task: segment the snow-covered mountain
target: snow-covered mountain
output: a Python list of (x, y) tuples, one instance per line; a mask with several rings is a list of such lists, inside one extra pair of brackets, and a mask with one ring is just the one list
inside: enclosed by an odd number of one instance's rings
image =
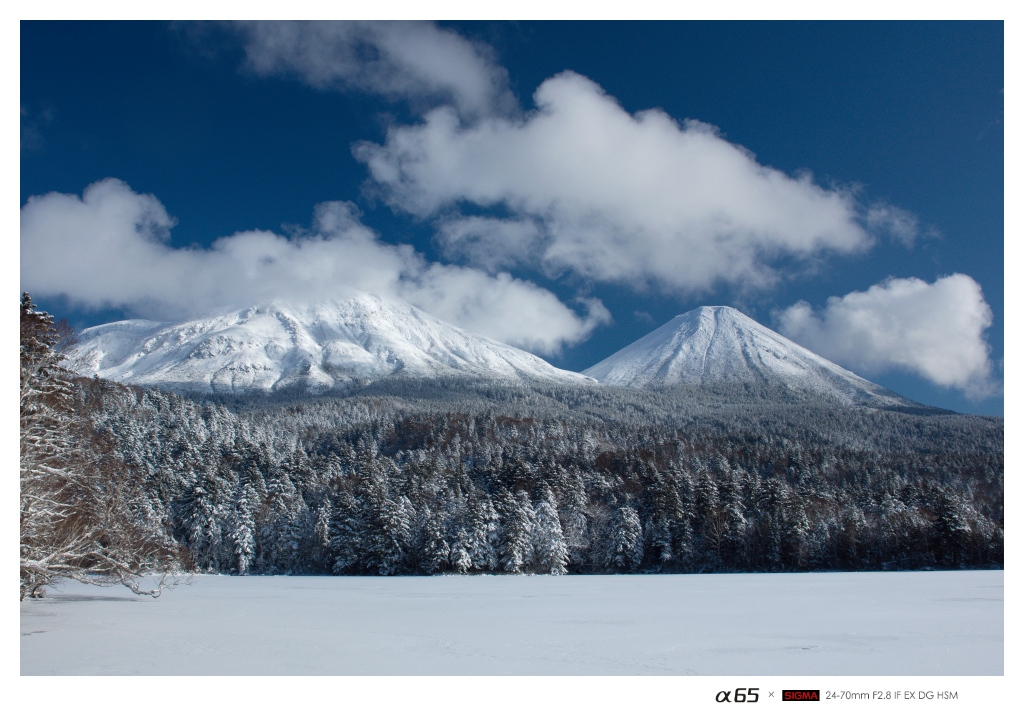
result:
[(914, 402), (862, 378), (798, 345), (733, 308), (721, 306), (704, 306), (682, 314), (645, 336), (583, 372), (601, 383), (634, 387), (648, 387), (661, 384), (683, 384), (735, 383), (783, 385), (793, 389), (836, 398), (849, 404), (917, 406)]
[(85, 329), (68, 358), (80, 374), (182, 392), (211, 393), (269, 392), (292, 386), (319, 394), (358, 379), (378, 379), (389, 376), (428, 378), (453, 377), (593, 383), (592, 379), (556, 368), (534, 355), (447, 324), (410, 305), (361, 294), (353, 298), (299, 305), (274, 302), (218, 316), (175, 324), (138, 320), (121, 321)]

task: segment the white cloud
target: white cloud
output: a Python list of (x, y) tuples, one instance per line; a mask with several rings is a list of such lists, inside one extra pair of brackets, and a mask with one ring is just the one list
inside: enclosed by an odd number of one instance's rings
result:
[(474, 265), (491, 270), (530, 262), (537, 252), (543, 251), (542, 228), (533, 220), (502, 219), (482, 216), (451, 216), (438, 222), (437, 238), (447, 257), (458, 259), (465, 259)]
[(868, 209), (865, 219), (868, 227), (875, 231), (886, 233), (898, 240), (910, 249), (921, 233), (918, 219), (913, 213), (888, 204), (883, 202), (877, 202)]
[(806, 301), (796, 303), (777, 316), (781, 332), (803, 346), (855, 371), (878, 372), (897, 368), (914, 373), (940, 386), (959, 388), (978, 398), (994, 391), (989, 350), (982, 333), (992, 324), (992, 313), (977, 282), (964, 274), (954, 274), (929, 283), (917, 278), (900, 279), (891, 278), (864, 291), (830, 298), (825, 308), (816, 313)]
[[(773, 263), (780, 258), (813, 258), (827, 252), (854, 252), (868, 247), (873, 241), (861, 224), (860, 211), (850, 191), (822, 188), (809, 176), (792, 177), (758, 163), (748, 151), (726, 141), (711, 126), (690, 120), (681, 125), (659, 109), (630, 115), (592, 81), (570, 71), (544, 81), (535, 94), (536, 110), (522, 119), (488, 117), (467, 128), (450, 108), (434, 109), (419, 125), (391, 128), (383, 145), (363, 141), (354, 147), (355, 156), (365, 163), (388, 204), (422, 218), (439, 217), (441, 239), (452, 253), (460, 239), (472, 239), (463, 256), (479, 259), (479, 246), (488, 248), (490, 265), (517, 262), (528, 256), (552, 273), (569, 270), (587, 278), (679, 292), (704, 291), (721, 282), (751, 286), (770, 284), (775, 278)], [(501, 210), (507, 218), (473, 224), (472, 231), (450, 215), (465, 205)]]
[(106, 179), (88, 186), (81, 197), (56, 193), (31, 197), (21, 210), (21, 280), (23, 290), (40, 295), (63, 295), (86, 308), (125, 307), (143, 316), (173, 319), (236, 308), (274, 299), (310, 300), (335, 296), (354, 290), (405, 300), (442, 319), (493, 338), (539, 352), (552, 353), (586, 338), (595, 326), (611, 319), (600, 301), (582, 301), (588, 313), (583, 318), (561, 302), (552, 292), (502, 273), (494, 277), (478, 269), (428, 262), (410, 246), (384, 244), (359, 220), (357, 207), (347, 202), (330, 202), (316, 206), (312, 229), (286, 237), (267, 231), (246, 231), (216, 240), (209, 248), (172, 248), (167, 241), (175, 222), (155, 196), (135, 193), (118, 179)]
[(558, 353), (564, 344), (574, 344), (586, 339), (597, 326), (611, 322), (611, 314), (599, 299), (579, 299), (586, 310), (586, 318), (582, 319), (560, 302), (553, 294), (530, 283), (513, 277), (507, 273), (499, 273), (495, 278), (475, 269), (434, 263), (427, 267), (414, 279), (404, 281), (395, 291), (397, 296), (442, 319), (471, 331), (527, 349), (547, 354)]
[(313, 87), (324, 89), (356, 89), (409, 100), (421, 105), (441, 100), (453, 103), (465, 117), (475, 117), (514, 110), (517, 104), (508, 89), (507, 71), (495, 62), (490, 47), (470, 41), (453, 32), (425, 22), (372, 22), (350, 21), (322, 22), (285, 21), (277, 22), (247, 21), (234, 24), (244, 37), (248, 68), (259, 75), (293, 75)]

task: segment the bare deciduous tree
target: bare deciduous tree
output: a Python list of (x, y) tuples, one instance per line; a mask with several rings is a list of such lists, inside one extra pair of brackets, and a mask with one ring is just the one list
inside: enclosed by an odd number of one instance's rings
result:
[(75, 337), (67, 323), (55, 324), (51, 315), (37, 310), (26, 293), (21, 302), (20, 441), (20, 597), (39, 596), (42, 586), (67, 578), (90, 584), (123, 584), (137, 594), (158, 596), (169, 580), (161, 576), (152, 589), (142, 589), (142, 577), (173, 562), (174, 552), (137, 516), (144, 497), (142, 486), (113, 454), (103, 454), (103, 444), (93, 435), (88, 422), (74, 412), (72, 374), (63, 363), (65, 351)]

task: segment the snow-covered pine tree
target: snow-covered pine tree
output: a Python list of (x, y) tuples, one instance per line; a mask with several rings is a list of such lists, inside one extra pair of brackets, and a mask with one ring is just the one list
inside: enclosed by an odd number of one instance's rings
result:
[(500, 517), (491, 500), (484, 492), (478, 490), (471, 492), (467, 505), (467, 526), (466, 549), (471, 561), (471, 569), (481, 571), (495, 571), (498, 566), (498, 547), (501, 528)]
[(214, 471), (215, 466), (210, 466), (200, 477), (196, 478), (178, 507), (178, 521), (182, 526), (184, 538), (192, 553), (194, 564), (199, 571), (208, 572), (219, 572), (221, 568), (222, 535), (220, 509), (222, 486)]
[(784, 564), (789, 568), (798, 570), (804, 568), (808, 550), (808, 542), (810, 535), (810, 527), (802, 499), (796, 491), (791, 490), (787, 496), (784, 508), (784, 518), (781, 550)]
[(255, 537), (256, 529), (254, 515), (254, 510), (258, 499), (253, 488), (246, 479), (240, 479), (236, 487), (229, 534), (228, 536), (235, 562), (234, 566), (238, 574), (243, 575), (248, 574), (252, 562), (255, 555)]
[(441, 513), (434, 511), (430, 511), (423, 523), (423, 537), (422, 550), (418, 563), (419, 568), (429, 574), (435, 574), (445, 571), (451, 563), (452, 549), (445, 538), (444, 522)]
[(939, 488), (939, 496), (935, 506), (935, 519), (932, 525), (933, 543), (937, 551), (937, 558), (947, 566), (961, 567), (970, 539), (971, 532), (966, 517), (967, 509), (959, 495), (955, 494), (952, 490)]
[(863, 510), (855, 504), (844, 504), (838, 508), (836, 528), (833, 532), (836, 540), (836, 549), (838, 561), (842, 566), (855, 569), (863, 566), (864, 560), (863, 541), (867, 531), (867, 524)]
[(533, 525), (533, 511), (529, 503), (529, 495), (520, 489), (514, 496), (502, 486), (498, 494), (499, 508), (502, 513), (502, 529), (498, 550), (502, 569), (506, 572), (518, 573), (532, 560), (531, 532)]
[(313, 512), (314, 523), (313, 530), (314, 545), (309, 560), (315, 569), (330, 569), (329, 559), (330, 539), (330, 525), (333, 508), (329, 495), (323, 495)]
[(566, 574), (569, 557), (568, 551), (557, 512), (555, 498), (550, 488), (544, 488), (541, 499), (535, 508), (536, 519), (533, 531), (533, 541), (538, 571), (554, 574)]
[(366, 510), (361, 496), (357, 496), (346, 490), (336, 494), (332, 502), (333, 507), (330, 525), (330, 554), (333, 559), (331, 570), (334, 574), (342, 574), (357, 573), (365, 569), (364, 557), (366, 550), (365, 540), (368, 524)]
[(578, 467), (574, 466), (567, 474), (565, 483), (562, 503), (559, 509), (559, 513), (569, 558), (569, 563), (575, 565), (582, 565), (586, 560), (586, 554), (590, 546), (590, 531), (586, 513), (587, 499), (583, 476)]
[(675, 562), (678, 568), (686, 569), (692, 566), (694, 559), (694, 539), (693, 530), (695, 487), (692, 475), (689, 470), (676, 463), (669, 467), (668, 479), (679, 498), (680, 506), (680, 516), (678, 520), (670, 524), (672, 531), (672, 543)]
[(473, 565), (469, 550), (469, 533), (465, 527), (460, 527), (457, 531), (450, 550), (450, 558), (452, 566), (457, 574), (466, 574)]
[(721, 508), (719, 490), (712, 474), (706, 467), (699, 466), (695, 482), (694, 505), (695, 539), (698, 553), (697, 558), (702, 564), (715, 568), (719, 567), (721, 542), (725, 531), (725, 523)]
[(305, 502), (297, 500), (294, 507), (285, 519), (279, 520), (275, 528), (276, 536), (274, 551), (276, 557), (275, 568), (287, 574), (304, 574), (312, 568), (312, 557), (316, 542), (314, 535), (314, 521), (312, 512)]
[(744, 513), (740, 483), (742, 476), (729, 468), (724, 482), (721, 499), (724, 523), (724, 534), (722, 540), (722, 558), (726, 565), (733, 568), (741, 568), (746, 566), (746, 534), (748, 525)]
[(647, 525), (645, 538), (650, 547), (651, 558), (659, 568), (664, 569), (673, 563), (675, 556), (673, 549), (673, 532), (683, 515), (682, 503), (675, 485), (671, 479), (671, 475), (663, 474), (652, 470), (648, 477), (647, 488), (650, 495), (650, 517)]
[(415, 511), (407, 497), (400, 494), (392, 494), (390, 487), (398, 471), (392, 460), (386, 457), (378, 458), (376, 443), (363, 437), (358, 451), (358, 491), (364, 510), (366, 528), (363, 557), (364, 567), (373, 573), (387, 575), (404, 572), (406, 557), (410, 551)]
[(638, 513), (633, 507), (626, 505), (619, 507), (616, 511), (611, 533), (608, 552), (605, 562), (609, 570), (616, 572), (634, 572), (640, 567), (643, 546), (641, 525)]

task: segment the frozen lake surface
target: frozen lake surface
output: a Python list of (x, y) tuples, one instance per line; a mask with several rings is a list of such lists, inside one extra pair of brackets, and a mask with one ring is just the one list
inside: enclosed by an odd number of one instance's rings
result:
[(48, 597), (21, 604), (21, 674), (225, 675), (230, 674), (441, 675), (997, 675), (1003, 674), (1003, 571), (947, 572), (688, 575), (366, 577), (199, 576), (155, 599), (136, 596), (124, 588), (102, 588), (70, 583), (49, 590)]

